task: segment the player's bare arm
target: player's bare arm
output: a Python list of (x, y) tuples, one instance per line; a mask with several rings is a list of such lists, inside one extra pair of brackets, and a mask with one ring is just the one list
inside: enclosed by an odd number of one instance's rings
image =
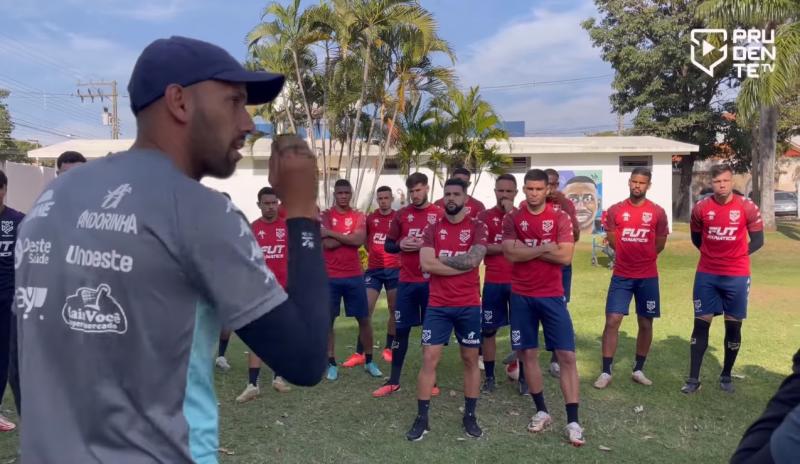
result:
[(606, 240), (608, 244), (608, 245), (612, 250), (616, 250), (616, 236), (615, 231), (609, 230), (607, 231), (606, 232)]
[(563, 265), (571, 264), (574, 250), (574, 243), (568, 242), (564, 243), (558, 243), (555, 250), (546, 251), (538, 258), (552, 263)]
[(552, 244), (547, 244), (539, 246), (530, 247), (523, 242), (518, 240), (504, 240), (502, 245), (503, 249), (503, 253), (508, 260), (512, 262), (524, 262), (539, 258), (544, 253), (550, 249), (552, 249)]
[(342, 245), (359, 247), (364, 244), (367, 237), (366, 228), (362, 226), (354, 231), (352, 234), (346, 234), (338, 233), (327, 229), (327, 237), (338, 241)]
[(655, 241), (656, 251), (656, 252), (660, 254), (665, 248), (666, 243), (667, 239), (667, 236), (663, 236), (659, 237), (656, 237)]
[(445, 265), (455, 269), (465, 271), (478, 267), (485, 256), (487, 251), (487, 247), (483, 245), (472, 245), (466, 254), (455, 256), (443, 256), (438, 259)]
[(442, 276), (453, 276), (462, 274), (472, 269), (472, 268), (461, 270), (450, 267), (444, 264), (435, 257), (435, 249), (431, 247), (424, 247), (420, 249), (420, 267), (425, 272)]
[(399, 242), (399, 246), (402, 251), (407, 252), (412, 252), (419, 251), (422, 245), (422, 239), (417, 237), (405, 237)]

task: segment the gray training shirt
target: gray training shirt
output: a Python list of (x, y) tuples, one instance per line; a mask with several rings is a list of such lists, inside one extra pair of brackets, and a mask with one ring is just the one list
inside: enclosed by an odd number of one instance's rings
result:
[(246, 218), (223, 196), (180, 173), (169, 158), (157, 151), (123, 152), (93, 161), (52, 181), (22, 223), (15, 249), (16, 289), (14, 309), (18, 317), (21, 379), (25, 395), (22, 422), (22, 459), (28, 463), (217, 463), (218, 442), (217, 405), (213, 387), (213, 349), (222, 325), (236, 330), (268, 312), (288, 298), (266, 265)]

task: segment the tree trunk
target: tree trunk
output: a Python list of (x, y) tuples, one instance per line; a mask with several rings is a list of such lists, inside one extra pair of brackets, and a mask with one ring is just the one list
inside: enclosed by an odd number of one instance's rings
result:
[(391, 141), (399, 105), (395, 104), (392, 117), (388, 126), (386, 140), (380, 153), (376, 171), (368, 198), (367, 205), (372, 203), (380, 176), (388, 153), (389, 145)]
[[(313, 125), (313, 120), (308, 100), (303, 85), (298, 56), (296, 51), (292, 49), (292, 56), (294, 61), (297, 80), (298, 80), (298, 86), (300, 90), (307, 118), (307, 124), (308, 132), (307, 136), (309, 140), (310, 147), (313, 153), (317, 155)], [(326, 199), (327, 197), (327, 190), (326, 192)]]
[(292, 133), (297, 134), (297, 131), (293, 117), (289, 107), (290, 99), (285, 106), (285, 110), (292, 132)]
[(362, 80), (362, 87), (360, 97), (356, 103), (353, 132), (350, 138), (350, 144), (348, 152), (349, 156), (352, 158), (354, 151), (354, 145), (360, 121), (360, 115), (364, 100), (366, 97), (366, 92), (369, 75), (370, 52), (370, 48), (368, 45), (364, 51), (364, 66)]
[(760, 205), (761, 201), (761, 191), (760, 168), (759, 161), (760, 157), (759, 142), (759, 129), (760, 125), (757, 123), (753, 123), (750, 129), (751, 145), (751, 189), (752, 193), (751, 197), (753, 201)]
[[(356, 201), (358, 201), (363, 180), (364, 174), (364, 170), (362, 166), (361, 151), (359, 154), (358, 173), (356, 185)], [(366, 158), (370, 158), (369, 157), (371, 146), (371, 142), (377, 117), (378, 111), (378, 107), (376, 106), (371, 123), (369, 132), (368, 133), (366, 154)]]
[(673, 207), (673, 217), (675, 220), (688, 221), (693, 202), (692, 193), (692, 186), (694, 159), (694, 155), (684, 155), (679, 163), (680, 171), (680, 186), (677, 199)]
[(761, 202), (760, 207), (765, 231), (776, 231), (776, 224), (774, 212), (774, 197), (777, 129), (778, 109), (776, 105), (771, 106), (762, 106), (760, 110), (759, 133), (759, 146), (760, 154), (759, 158), (760, 194)]

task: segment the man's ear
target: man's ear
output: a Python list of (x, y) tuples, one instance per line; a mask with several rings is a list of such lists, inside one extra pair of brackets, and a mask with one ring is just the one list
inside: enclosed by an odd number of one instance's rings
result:
[(191, 91), (177, 84), (170, 84), (167, 88), (163, 97), (166, 105), (167, 110), (171, 116), (180, 122), (185, 123), (189, 122), (189, 114), (191, 106)]

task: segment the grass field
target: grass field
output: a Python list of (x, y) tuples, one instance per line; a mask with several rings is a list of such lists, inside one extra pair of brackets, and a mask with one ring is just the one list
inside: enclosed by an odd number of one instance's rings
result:
[[(600, 368), (600, 336), (603, 328), (605, 295), (610, 276), (607, 268), (590, 266), (591, 242), (584, 239), (575, 254), (571, 311), (577, 335), (577, 354), (581, 383), (581, 420), (588, 442), (583, 448), (571, 448), (562, 437), (565, 414), (557, 380), (546, 376), (545, 393), (556, 427), (535, 437), (524, 430), (533, 408), (529, 397), (519, 397), (513, 384), (502, 380), (496, 393), (480, 398), (477, 414), (486, 436), (479, 440), (465, 440), (460, 423), (463, 400), (461, 367), (455, 343), (446, 349), (437, 377), (443, 394), (431, 402), (431, 431), (422, 442), (410, 443), (403, 438), (416, 413), (414, 385), (420, 362), (420, 348), (415, 342), (410, 347), (402, 379), (403, 389), (392, 397), (374, 400), (369, 393), (384, 381), (371, 378), (360, 369), (340, 369), (339, 380), (307, 389), (296, 388), (288, 394), (278, 394), (265, 385), (260, 398), (243, 406), (233, 402), (247, 381), (245, 346), (237, 339), (232, 341), (227, 354), (233, 370), (216, 375), (221, 414), (220, 463), (458, 463), (553, 462), (576, 463), (727, 462), (746, 427), (762, 412), (763, 407), (791, 368), (791, 357), (800, 345), (800, 291), (797, 287), (800, 263), (800, 225), (783, 224), (779, 232), (768, 234), (765, 248), (753, 256), (753, 280), (748, 319), (744, 325), (742, 347), (735, 369), (737, 393), (729, 397), (715, 386), (722, 362), (723, 325), (719, 319), (712, 325), (710, 344), (702, 370), (703, 390), (690, 398), (679, 393), (687, 368), (692, 316), (691, 286), (698, 255), (690, 243), (686, 224), (678, 224), (660, 260), (662, 318), (656, 322), (654, 341), (645, 370), (655, 384), (650, 388), (633, 384), (628, 378), (634, 355), (636, 324), (632, 317), (623, 322), (615, 365), (615, 382), (603, 392), (591, 388)], [(337, 322), (337, 358), (341, 363), (352, 350), (357, 328), (355, 322), (341, 317)], [(17, 443), (16, 432), (0, 435), (0, 463), (13, 461)], [(383, 343), (387, 313), (383, 298), (375, 315), (376, 341)], [(498, 334), (499, 359), (509, 351), (508, 329)], [(4, 413), (16, 421), (10, 396), (3, 403)], [(390, 368), (380, 359), (379, 365), (387, 376)], [(415, 328), (411, 337), (417, 341), (420, 332)]]

